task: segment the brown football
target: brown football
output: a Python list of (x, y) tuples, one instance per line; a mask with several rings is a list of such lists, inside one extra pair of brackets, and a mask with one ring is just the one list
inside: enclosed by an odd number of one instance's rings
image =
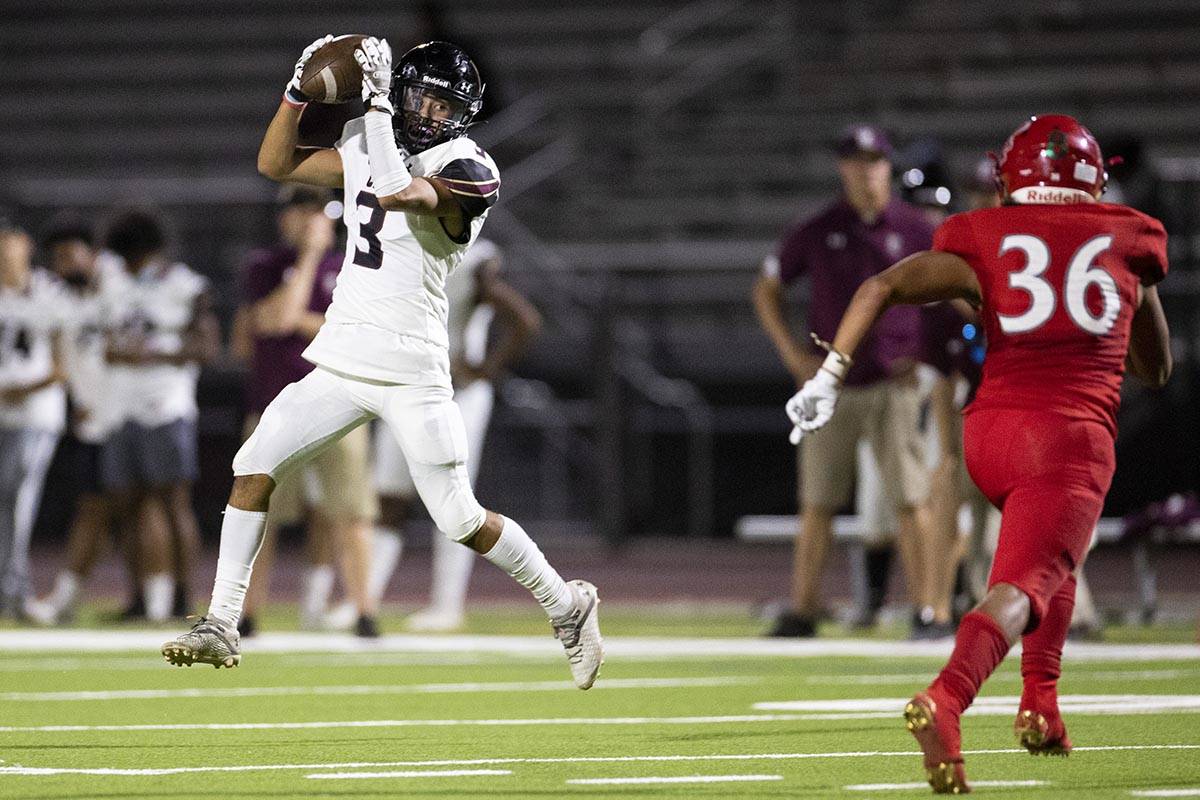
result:
[(301, 76), (300, 89), (309, 98), (315, 102), (333, 104), (346, 102), (360, 97), (362, 76), (361, 70), (354, 57), (354, 52), (365, 37), (364, 35), (349, 34), (336, 37), (313, 53), (306, 65)]

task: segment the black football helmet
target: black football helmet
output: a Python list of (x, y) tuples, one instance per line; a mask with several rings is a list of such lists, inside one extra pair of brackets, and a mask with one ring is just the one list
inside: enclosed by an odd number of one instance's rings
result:
[[(390, 100), (396, 110), (394, 125), (399, 143), (412, 155), (464, 134), (482, 105), (483, 84), (476, 66), (463, 49), (449, 42), (432, 41), (413, 48), (402, 56), (394, 71)], [(437, 120), (422, 113), (422, 101), (428, 94), (446, 102), (450, 107), (449, 117)]]

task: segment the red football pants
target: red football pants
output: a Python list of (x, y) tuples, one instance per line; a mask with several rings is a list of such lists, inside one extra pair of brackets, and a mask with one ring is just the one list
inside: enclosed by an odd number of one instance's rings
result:
[(1051, 412), (1004, 409), (969, 410), (964, 423), (964, 452), (967, 468), (976, 485), (1002, 513), (1000, 534), (988, 584), (1014, 584), (1031, 599), (1031, 620), (1026, 632), (1034, 630), (1044, 615), (1050, 599), (1085, 556), (1115, 469), (1114, 439), (1107, 427), (1098, 422), (1071, 419)]

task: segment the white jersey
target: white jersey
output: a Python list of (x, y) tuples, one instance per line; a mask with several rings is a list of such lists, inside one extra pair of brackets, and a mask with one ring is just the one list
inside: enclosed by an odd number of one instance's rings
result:
[(488, 330), (493, 314), (491, 307), (479, 304), (479, 270), (482, 265), (498, 257), (500, 251), (493, 242), (481, 238), (469, 247), (459, 265), (446, 282), (446, 292), (449, 306), (448, 317), (448, 333), (450, 362), (461, 359), (472, 365), (481, 364), (485, 355)]
[(467, 248), (477, 237), (490, 207), (498, 196), (499, 180), (495, 162), (469, 138), (459, 137), (405, 159), (413, 177), (441, 177), (461, 201), (470, 228), (458, 242), (446, 233), (438, 217), (381, 210), (371, 185), (363, 118), (349, 120), (337, 145), (344, 171), (346, 254), (324, 325), (303, 355), (313, 363), (350, 376), (389, 383), (449, 385), (447, 276), (460, 264)]
[[(185, 331), (192, 322), (197, 298), (208, 288), (205, 279), (182, 263), (166, 264), (160, 262), (147, 265), (136, 276), (123, 269), (113, 273), (111, 282), (106, 287), (112, 335), (118, 338), (142, 339), (149, 350), (159, 354), (176, 354), (182, 348)], [(117, 425), (130, 419), (146, 427), (156, 427), (181, 419), (193, 419), (197, 416), (196, 389), (200, 367), (194, 363), (180, 365), (160, 363), (147, 365), (110, 364), (111, 401)]]
[(67, 387), (75, 410), (74, 432), (79, 441), (94, 444), (102, 443), (119, 421), (110, 388), (110, 368), (106, 360), (107, 338), (113, 301), (110, 288), (123, 270), (121, 259), (105, 251), (97, 256), (94, 284), (81, 291), (67, 290), (69, 310), (63, 332), (63, 356), (68, 379)]
[[(58, 335), (66, 312), (65, 290), (61, 282), (46, 270), (34, 269), (30, 273), (28, 286), (23, 292), (0, 286), (0, 389), (19, 388), (42, 381), (53, 372), (55, 339)], [(58, 433), (65, 427), (66, 397), (62, 383), (56, 383), (28, 395), (19, 403), (0, 402), (0, 427), (20, 429), (34, 429)]]

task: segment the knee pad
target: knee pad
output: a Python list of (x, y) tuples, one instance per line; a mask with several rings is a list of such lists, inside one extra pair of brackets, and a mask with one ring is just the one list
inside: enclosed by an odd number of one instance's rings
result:
[(421, 498), (438, 528), (453, 541), (462, 542), (476, 533), (483, 526), (487, 513), (474, 496), (465, 464), (433, 467), (413, 465), (413, 475)]
[(432, 515), (437, 526), (447, 537), (456, 542), (461, 543), (469, 539), (481, 529), (486, 519), (486, 510), (476, 500), (472, 509), (465, 505), (451, 509), (445, 509), (440, 513)]

